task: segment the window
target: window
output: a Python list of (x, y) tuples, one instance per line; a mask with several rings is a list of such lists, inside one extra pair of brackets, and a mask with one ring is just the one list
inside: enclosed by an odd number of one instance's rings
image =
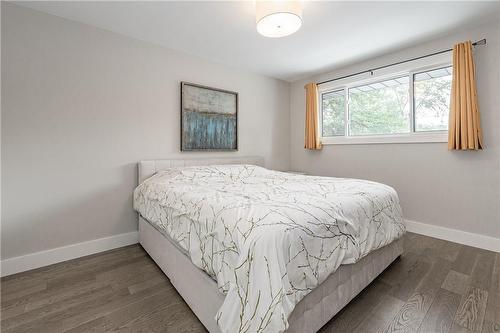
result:
[(350, 135), (368, 135), (387, 134), (408, 133), (410, 129), (409, 96), (409, 77), (406, 76), (348, 89), (349, 95), (349, 105), (348, 109), (350, 124)]
[(322, 94), (322, 101), (321, 105), (322, 109), (322, 137), (340, 136), (344, 136), (345, 134), (344, 116), (345, 104), (345, 94), (344, 90), (340, 90), (331, 92)]
[(441, 142), (446, 141), (447, 136), (449, 104), (450, 100), (452, 67), (436, 67), (429, 70), (411, 72), (368, 82), (361, 84), (354, 83), (338, 89), (322, 91), (320, 95), (321, 101), (321, 131), (324, 143), (361, 143), (406, 142)]
[(447, 130), (448, 126), (448, 117), (451, 91), (452, 67), (443, 68), (416, 74), (414, 76), (414, 98), (415, 120), (415, 131), (426, 131)]

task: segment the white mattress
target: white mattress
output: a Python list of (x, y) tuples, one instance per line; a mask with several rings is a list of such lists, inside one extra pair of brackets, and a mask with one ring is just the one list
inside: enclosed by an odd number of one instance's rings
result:
[(219, 290), (226, 295), (217, 315), (217, 322), (223, 331), (232, 332), (244, 331), (281, 332), (289, 326), (287, 321), (296, 305), (341, 265), (356, 262), (371, 252), (399, 238), (405, 232), (397, 193), (387, 185), (363, 180), (295, 175), (270, 170), (252, 165), (218, 165), (171, 168), (161, 171), (138, 186), (134, 193), (134, 208), (165, 235), (169, 236), (180, 249), (185, 250), (194, 265), (204, 270), (217, 281)]
[[(369, 254), (354, 264), (342, 265), (321, 284), (301, 300), (295, 307), (288, 320), (290, 326), (285, 332), (290, 333), (315, 333), (325, 324), (403, 252), (403, 240), (399, 239)], [(170, 240), (144, 219), (140, 216), (139, 221), (140, 243), (169, 278), (174, 286), (210, 333), (221, 333), (215, 319), (217, 311), (224, 301), (224, 295), (218, 291), (216, 282), (207, 274), (192, 264), (189, 258)]]
[[(322, 227), (329, 222), (328, 231), (340, 229), (344, 234), (358, 234), (358, 243), (350, 249), (343, 261), (354, 262), (371, 251), (401, 236), (404, 232), (401, 209), (396, 191), (388, 185), (365, 180), (301, 175), (280, 172), (252, 165), (211, 165), (207, 166), (171, 167), (158, 172), (138, 186), (134, 192), (134, 208), (165, 234), (169, 235), (179, 246), (188, 252), (191, 245), (199, 246), (201, 241), (188, 238), (189, 228), (192, 224), (198, 225), (207, 219), (212, 219), (210, 223), (226, 225), (230, 227), (237, 223), (240, 230), (254, 227), (258, 223), (250, 223), (246, 220), (260, 219), (258, 226), (273, 233), (275, 230), (288, 232), (290, 225), (307, 235), (322, 236), (329, 235)], [(306, 230), (300, 228), (306, 219), (311, 218), (321, 224), (314, 231), (311, 226)], [(212, 216), (214, 210), (219, 210), (218, 220)], [(278, 226), (274, 225), (275, 220), (283, 220)], [(250, 230), (249, 236), (253, 236), (254, 230)], [(225, 216), (229, 221), (225, 221), (220, 218)]]

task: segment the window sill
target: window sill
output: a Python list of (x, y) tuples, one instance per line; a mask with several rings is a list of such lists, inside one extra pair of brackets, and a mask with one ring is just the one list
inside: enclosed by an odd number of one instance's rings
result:
[(410, 143), (443, 143), (448, 141), (448, 132), (428, 133), (418, 133), (394, 135), (361, 136), (341, 137), (327, 137), (321, 138), (322, 145), (338, 145), (361, 144), (387, 144)]

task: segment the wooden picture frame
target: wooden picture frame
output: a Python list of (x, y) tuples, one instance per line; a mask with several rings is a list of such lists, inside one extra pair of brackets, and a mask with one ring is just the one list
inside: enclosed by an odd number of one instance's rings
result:
[(181, 84), (181, 104), (180, 151), (238, 151), (238, 93), (231, 91), (182, 81)]

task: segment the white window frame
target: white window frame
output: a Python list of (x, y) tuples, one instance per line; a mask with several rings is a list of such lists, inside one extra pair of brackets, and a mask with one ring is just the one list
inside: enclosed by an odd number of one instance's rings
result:
[[(379, 144), (402, 143), (442, 143), (448, 141), (448, 131), (422, 131), (416, 132), (414, 129), (415, 118), (414, 101), (414, 75), (432, 70), (452, 66), (451, 61), (447, 61), (437, 62), (430, 65), (422, 65), (416, 68), (409, 69), (373, 76), (367, 79), (353, 80), (339, 84), (335, 84), (320, 86), (318, 90), (318, 105), (321, 107), (318, 113), (319, 119), (319, 132), (321, 135), (321, 142), (326, 145), (335, 144)], [(404, 76), (409, 76), (409, 82), (410, 132), (401, 134), (369, 135), (349, 136), (349, 114), (348, 107), (349, 99), (348, 92), (350, 88), (401, 77)], [(344, 136), (339, 136), (323, 137), (322, 124), (322, 118), (323, 114), (322, 105), (322, 95), (333, 91), (344, 90), (345, 96), (344, 127)]]

